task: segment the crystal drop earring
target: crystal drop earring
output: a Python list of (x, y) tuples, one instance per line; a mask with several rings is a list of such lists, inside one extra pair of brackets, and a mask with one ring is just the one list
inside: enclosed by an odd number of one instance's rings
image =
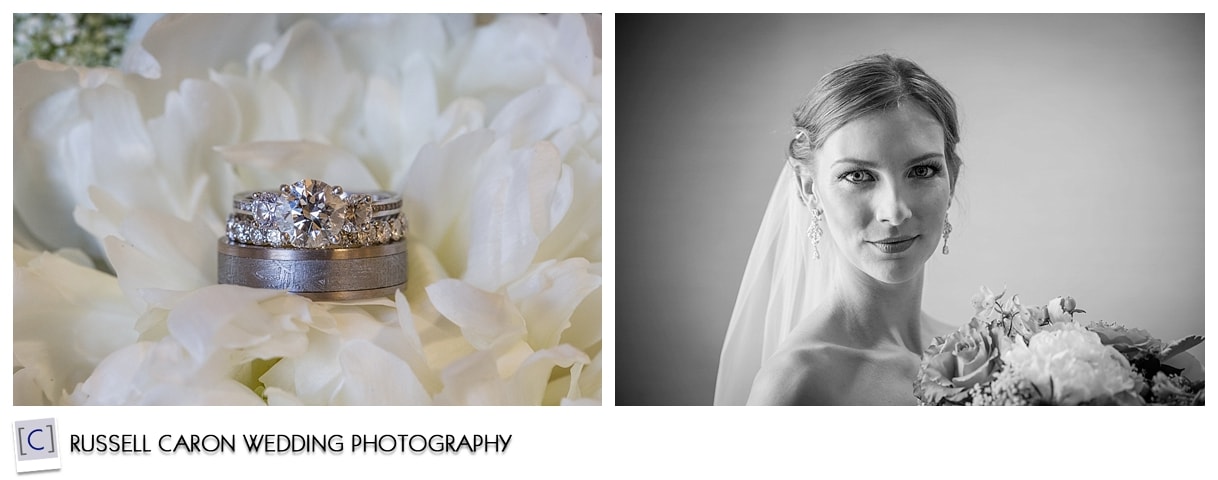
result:
[(819, 248), (819, 243), (822, 236), (823, 232), (820, 222), (823, 215), (823, 211), (812, 206), (812, 202), (808, 202), (808, 208), (813, 217), (807, 230), (807, 235), (812, 243), (812, 248), (813, 258), (819, 260), (820, 258)]
[(949, 254), (948, 241), (949, 236), (952, 231), (952, 226), (948, 220), (947, 216), (945, 214), (945, 223), (942, 236), (943, 236), (943, 244), (942, 253), (945, 255)]

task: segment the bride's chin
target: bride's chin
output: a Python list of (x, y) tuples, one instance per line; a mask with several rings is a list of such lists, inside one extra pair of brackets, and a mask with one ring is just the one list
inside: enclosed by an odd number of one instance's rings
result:
[(902, 284), (916, 279), (923, 273), (924, 262), (911, 261), (893, 262), (875, 262), (867, 269), (868, 275), (880, 282), (887, 284), (894, 285)]

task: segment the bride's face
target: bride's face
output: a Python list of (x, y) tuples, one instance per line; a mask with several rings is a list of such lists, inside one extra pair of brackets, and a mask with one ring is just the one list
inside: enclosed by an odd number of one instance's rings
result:
[(930, 114), (917, 104), (904, 103), (896, 109), (871, 114), (852, 121), (832, 133), (815, 155), (815, 192), (825, 215), (826, 230), (848, 262), (877, 280), (887, 283), (901, 283), (914, 278), (935, 250), (941, 236), (951, 196), (951, 188), (944, 153), (943, 129)]

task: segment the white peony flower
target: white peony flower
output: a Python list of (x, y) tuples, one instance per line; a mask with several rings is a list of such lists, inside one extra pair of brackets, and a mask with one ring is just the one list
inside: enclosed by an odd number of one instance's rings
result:
[[(129, 47), (121, 70), (71, 68), (41, 60), (14, 67), (15, 404), (596, 404), (600, 402), (601, 120), (599, 16), (342, 15), (167, 15), (149, 28), (140, 44)], [(269, 189), (302, 178), (316, 178), (352, 190), (391, 190), (403, 193), (403, 212), (410, 220), (408, 285), (394, 297), (355, 302), (317, 302), (282, 292), (216, 284), (216, 247), (234, 192)]]
[(1044, 398), (1062, 405), (1074, 405), (1096, 399), (1109, 397), (1134, 388), (1134, 382), (1130, 366), (1125, 358), (1113, 348), (1102, 344), (1098, 335), (1073, 322), (1050, 325), (1032, 336), (1026, 345), (1019, 341), (1011, 342), (1001, 355), (1002, 362), (1017, 375), (1031, 382)]

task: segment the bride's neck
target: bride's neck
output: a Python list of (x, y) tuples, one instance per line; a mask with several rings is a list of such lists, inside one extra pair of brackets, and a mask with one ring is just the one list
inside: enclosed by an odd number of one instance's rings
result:
[(840, 314), (842, 333), (846, 335), (852, 343), (866, 347), (874, 347), (886, 344), (895, 344), (917, 354), (921, 354), (922, 346), (920, 328), (923, 274), (919, 273), (915, 278), (900, 284), (889, 284), (878, 281), (862, 272), (854, 271), (854, 275), (846, 275), (835, 283), (833, 303)]

